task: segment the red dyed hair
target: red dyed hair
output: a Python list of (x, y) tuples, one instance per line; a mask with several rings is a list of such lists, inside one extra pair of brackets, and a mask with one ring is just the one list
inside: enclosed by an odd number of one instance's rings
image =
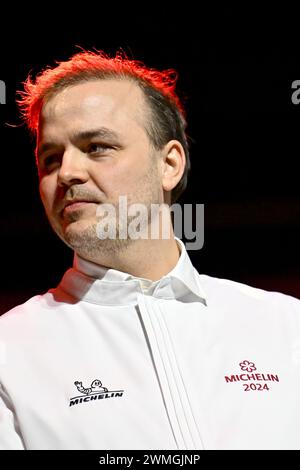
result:
[(62, 62), (58, 62), (58, 66), (46, 69), (36, 76), (35, 81), (29, 76), (24, 83), (24, 91), (20, 91), (21, 99), (17, 100), (22, 115), (28, 127), (31, 131), (36, 132), (38, 128), (39, 114), (44, 103), (57, 92), (73, 84), (83, 81), (117, 77), (122, 78), (131, 78), (143, 83), (154, 88), (175, 104), (183, 113), (183, 108), (178, 97), (175, 93), (177, 74), (175, 70), (171, 69), (160, 72), (156, 70), (148, 68), (141, 62), (133, 60), (129, 60), (124, 53), (118, 52), (114, 58), (110, 57), (102, 51), (94, 52), (86, 51), (74, 54), (70, 60)]

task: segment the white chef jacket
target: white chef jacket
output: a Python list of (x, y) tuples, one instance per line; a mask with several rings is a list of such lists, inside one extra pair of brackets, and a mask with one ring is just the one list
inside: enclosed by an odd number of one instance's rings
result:
[(300, 301), (288, 295), (266, 291), (235, 282), (199, 274), (193, 266), (182, 241), (176, 238), (181, 251), (179, 260), (173, 270), (156, 282), (136, 278), (128, 274), (94, 264), (74, 255), (73, 267), (66, 272), (58, 286), (14, 308), (0, 318), (0, 449), (138, 449), (167, 450), (236, 449), (300, 449)]

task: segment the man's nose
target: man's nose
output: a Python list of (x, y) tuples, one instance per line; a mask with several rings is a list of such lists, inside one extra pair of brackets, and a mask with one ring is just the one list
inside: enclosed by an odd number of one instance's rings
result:
[(61, 164), (58, 174), (58, 186), (69, 186), (76, 183), (78, 184), (86, 182), (88, 179), (88, 173), (86, 165), (86, 159), (85, 154), (78, 149), (73, 148), (65, 151), (62, 157)]

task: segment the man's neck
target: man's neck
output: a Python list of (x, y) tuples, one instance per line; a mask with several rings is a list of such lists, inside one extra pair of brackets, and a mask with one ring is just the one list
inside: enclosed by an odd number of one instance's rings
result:
[(105, 267), (110, 268), (131, 274), (133, 276), (147, 279), (155, 281), (167, 274), (175, 267), (179, 259), (180, 253), (179, 247), (174, 237), (167, 239), (157, 239), (159, 240), (143, 239), (135, 240), (125, 248), (112, 254), (106, 254), (103, 250), (98, 257), (90, 257), (85, 254), (78, 252), (78, 255), (87, 260)]

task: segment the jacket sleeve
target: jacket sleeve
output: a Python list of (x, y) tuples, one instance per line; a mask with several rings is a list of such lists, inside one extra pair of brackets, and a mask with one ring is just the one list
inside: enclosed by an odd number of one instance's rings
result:
[(25, 450), (22, 440), (21, 435), (18, 429), (17, 422), (14, 412), (7, 401), (6, 396), (0, 384), (0, 450)]

